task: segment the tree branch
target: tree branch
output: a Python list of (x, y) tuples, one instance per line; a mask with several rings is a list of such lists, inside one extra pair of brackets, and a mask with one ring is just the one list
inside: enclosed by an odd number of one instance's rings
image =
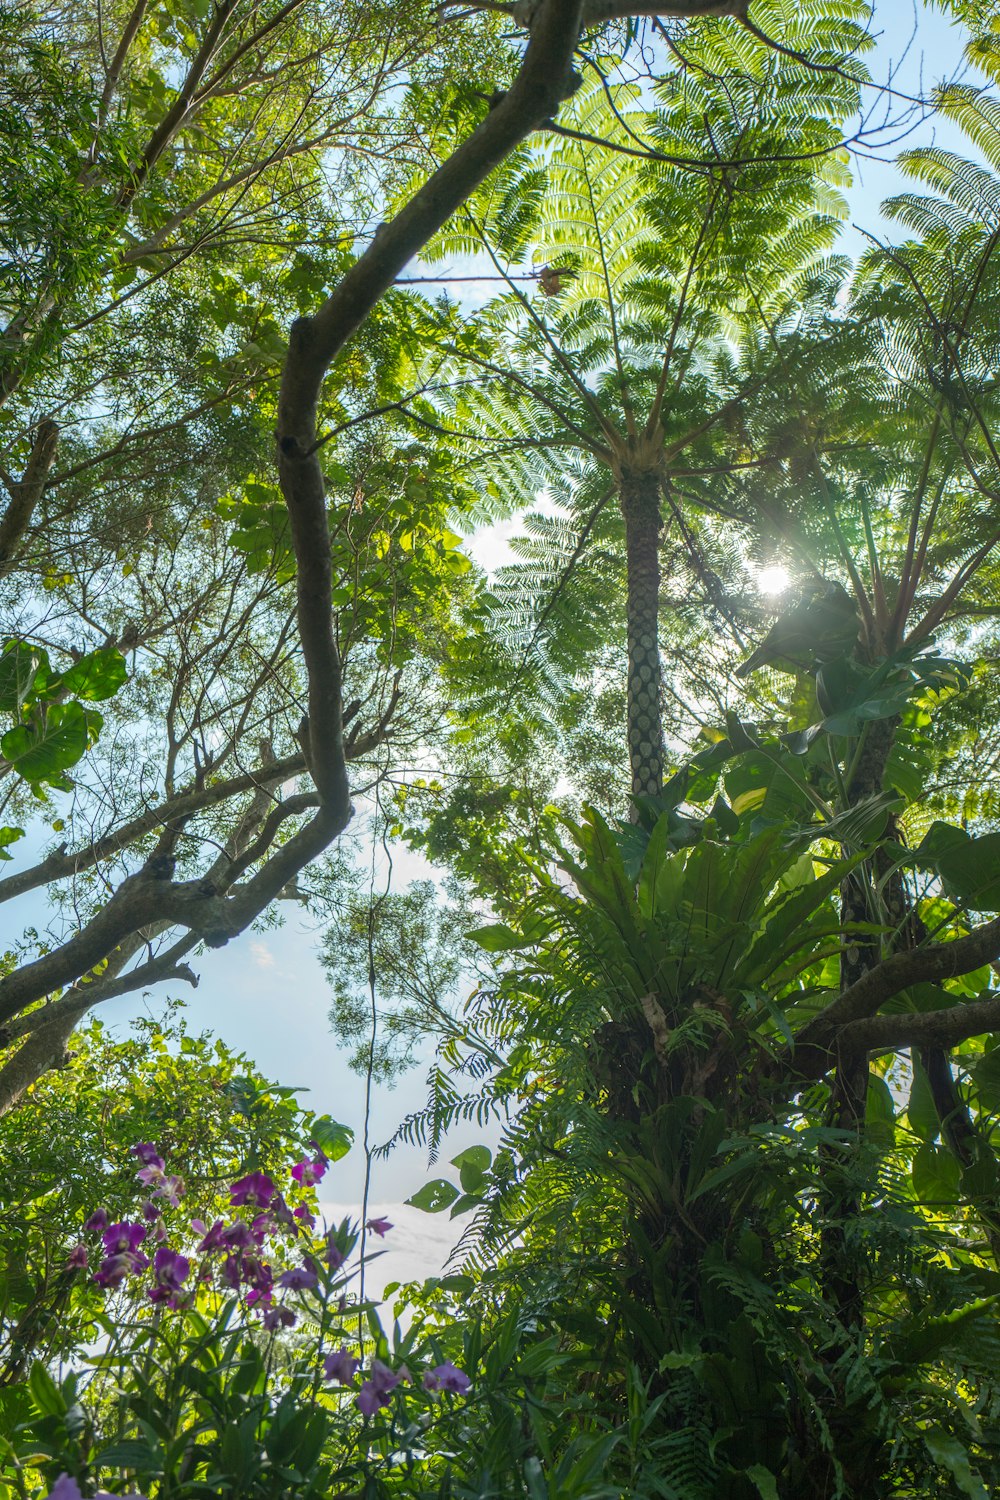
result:
[[(960, 939), (896, 953), (872, 968), (840, 994), (829, 1006), (804, 1027), (783, 1061), (788, 1072), (797, 1077), (817, 1077), (836, 1064), (838, 1053), (845, 1051), (845, 1035), (854, 1023), (865, 1021), (908, 1022), (919, 1018), (899, 1017), (876, 1017), (880, 1006), (911, 984), (962, 976), (1000, 957), (1000, 916)], [(942, 1014), (950, 1017), (957, 1012), (950, 1008)], [(979, 1016), (972, 1016), (969, 1024), (978, 1024)], [(975, 1006), (959, 1007), (972, 1013)], [(979, 1034), (973, 1030), (965, 1035)]]
[(31, 520), (34, 510), (44, 491), (49, 473), (55, 458), (60, 430), (55, 422), (47, 418), (38, 423), (34, 442), (23, 477), (12, 489), (10, 502), (0, 520), (0, 579), (7, 577), (14, 569), (18, 545)]
[(1000, 1030), (1000, 995), (991, 998), (917, 1015), (899, 1015), (873, 1016), (847, 1025), (836, 1036), (837, 1052), (868, 1052), (896, 1050), (911, 1046), (951, 1048), (972, 1037)]

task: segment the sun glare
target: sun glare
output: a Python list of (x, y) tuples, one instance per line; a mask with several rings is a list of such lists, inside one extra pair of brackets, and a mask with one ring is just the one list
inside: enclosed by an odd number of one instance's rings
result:
[(773, 565), (762, 568), (757, 571), (755, 581), (760, 592), (770, 595), (776, 595), (784, 592), (788, 587), (791, 581), (789, 573), (785, 567), (778, 565)]

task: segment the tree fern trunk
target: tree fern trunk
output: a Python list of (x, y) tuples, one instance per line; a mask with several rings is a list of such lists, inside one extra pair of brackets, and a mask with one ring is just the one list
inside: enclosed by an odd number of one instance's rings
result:
[(664, 754), (660, 700), (661, 678), (658, 630), (659, 588), (660, 481), (656, 472), (623, 472), (620, 481), (620, 502), (625, 524), (627, 567), (627, 644), (628, 648), (627, 731), (633, 796), (656, 796), (662, 791)]
[[(846, 1328), (858, 1328), (864, 1321), (864, 1290), (857, 1271), (857, 1255), (851, 1252), (848, 1226), (860, 1211), (859, 1189), (851, 1169), (857, 1170), (857, 1156), (866, 1111), (869, 1071), (868, 1055), (859, 1053), (840, 1058), (833, 1081), (829, 1124), (854, 1134), (855, 1148), (837, 1147), (830, 1154), (832, 1187), (827, 1204), (828, 1221), (823, 1230), (823, 1261), (825, 1289)], [(841, 924), (844, 934), (852, 924), (882, 924), (896, 920), (902, 927), (906, 911), (886, 912), (886, 905), (906, 907), (901, 879), (889, 880), (882, 898), (876, 893), (876, 876), (886, 872), (866, 863), (848, 874), (841, 888)], [(870, 727), (846, 795), (850, 806), (881, 793), (899, 719), (875, 721)], [(840, 989), (846, 990), (881, 960), (883, 939), (878, 934), (844, 936), (840, 965)]]

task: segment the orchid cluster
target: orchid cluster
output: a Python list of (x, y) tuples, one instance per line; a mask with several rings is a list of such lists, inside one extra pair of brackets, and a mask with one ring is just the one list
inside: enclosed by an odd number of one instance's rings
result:
[[(63, 1472), (55, 1482), (47, 1500), (83, 1500), (82, 1493), (75, 1479)], [(119, 1500), (114, 1496), (105, 1490), (97, 1490), (94, 1495), (94, 1500)], [(125, 1500), (144, 1500), (146, 1498), (132, 1491)]]
[[(255, 1211), (251, 1219), (234, 1215), (231, 1223), (219, 1218), (211, 1227), (194, 1218), (189, 1226), (200, 1237), (196, 1252), (202, 1257), (195, 1284), (215, 1282), (228, 1290), (245, 1293), (247, 1306), (260, 1308), (266, 1329), (293, 1326), (297, 1318), (289, 1308), (273, 1305), (275, 1289), (314, 1290), (318, 1285), (317, 1269), (307, 1261), (278, 1275), (262, 1257), (268, 1237), (279, 1232), (297, 1233), (313, 1228), (316, 1219), (305, 1204), (291, 1210), (269, 1175), (257, 1170), (230, 1184), (230, 1207)], [(106, 1209), (97, 1208), (84, 1223), (85, 1233), (100, 1235), (103, 1257), (92, 1280), (104, 1289), (116, 1289), (130, 1277), (153, 1271), (146, 1293), (151, 1303), (177, 1308), (191, 1303), (195, 1287), (189, 1284), (192, 1259), (169, 1246), (163, 1207), (177, 1207), (185, 1191), (182, 1177), (167, 1172), (165, 1161), (152, 1143), (138, 1143), (130, 1151), (139, 1162), (136, 1179), (151, 1194), (141, 1205), (142, 1220), (111, 1223)], [(292, 1170), (293, 1178), (306, 1187), (321, 1181), (329, 1162), (319, 1151), (316, 1156), (299, 1162)], [(67, 1264), (70, 1269), (87, 1269), (90, 1257), (86, 1243), (82, 1241), (71, 1252)], [(343, 1260), (344, 1253), (338, 1245), (328, 1258), (334, 1270)], [(151, 1235), (156, 1244), (151, 1261), (143, 1248)], [(217, 1273), (212, 1257), (218, 1257)]]
[[(198, 1286), (215, 1286), (242, 1295), (247, 1308), (260, 1313), (263, 1328), (272, 1333), (295, 1325), (298, 1315), (276, 1293), (321, 1293), (344, 1264), (358, 1240), (348, 1221), (315, 1240), (316, 1217), (305, 1202), (292, 1209), (267, 1173), (258, 1169), (230, 1183), (229, 1208), (245, 1212), (208, 1224), (195, 1217), (189, 1227), (198, 1238), (194, 1254), (200, 1258), (192, 1278), (192, 1258), (169, 1246), (163, 1208), (178, 1206), (185, 1190), (182, 1178), (168, 1172), (164, 1160), (152, 1143), (139, 1143), (130, 1150), (140, 1164), (135, 1177), (150, 1196), (141, 1205), (142, 1219), (112, 1223), (106, 1209), (97, 1208), (84, 1223), (85, 1233), (100, 1236), (102, 1259), (91, 1281), (106, 1290), (119, 1288), (128, 1278), (152, 1273), (145, 1292), (151, 1304), (176, 1309), (192, 1306)], [(413, 1379), (405, 1365), (395, 1371), (378, 1358), (372, 1358), (359, 1389), (355, 1380), (363, 1362), (344, 1347), (322, 1359), (324, 1380), (346, 1388), (356, 1388), (355, 1402), (366, 1418), (390, 1404), (392, 1391)], [(469, 1377), (449, 1361), (423, 1373), (420, 1381), (425, 1392), (464, 1394), (472, 1387)], [(299, 1264), (277, 1271), (266, 1258), (268, 1240), (279, 1234), (292, 1239), (306, 1235)], [(316, 1153), (291, 1167), (291, 1176), (300, 1188), (311, 1189), (323, 1179), (330, 1162), (313, 1142)], [(81, 1241), (67, 1258), (68, 1269), (87, 1270), (91, 1259), (86, 1242)], [(79, 1493), (74, 1480), (61, 1476), (49, 1500), (74, 1500)], [(364, 1227), (382, 1239), (393, 1227), (387, 1218), (370, 1218)], [(155, 1245), (151, 1259), (142, 1247), (150, 1248), (150, 1237)], [(340, 1295), (339, 1311), (346, 1310), (346, 1297)]]
[[(389, 1405), (392, 1391), (402, 1383), (412, 1383), (412, 1377), (405, 1364), (395, 1371), (377, 1358), (372, 1358), (366, 1378), (356, 1395), (356, 1404), (364, 1416), (372, 1416), (381, 1408)], [(424, 1373), (422, 1379), (423, 1389), (428, 1392), (445, 1391), (464, 1395), (471, 1387), (471, 1379), (451, 1362), (446, 1362)], [(324, 1361), (324, 1376), (326, 1380), (342, 1386), (352, 1386), (361, 1361), (350, 1354), (344, 1346), (338, 1352), (327, 1355)]]

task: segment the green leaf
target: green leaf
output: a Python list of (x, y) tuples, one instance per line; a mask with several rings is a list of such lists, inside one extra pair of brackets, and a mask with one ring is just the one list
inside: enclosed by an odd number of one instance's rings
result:
[(912, 1167), (912, 1180), (915, 1193), (922, 1202), (949, 1204), (957, 1202), (961, 1176), (958, 1162), (946, 1147), (924, 1143), (915, 1154)]
[(40, 666), (48, 667), (48, 658), (44, 651), (21, 640), (8, 640), (4, 645), (0, 660), (0, 711), (17, 713), (29, 697), (36, 674)]
[(36, 1360), (32, 1365), (28, 1379), (29, 1388), (36, 1406), (43, 1415), (49, 1416), (64, 1417), (67, 1410), (67, 1405), (61, 1391), (43, 1364)]
[(956, 904), (983, 911), (1000, 911), (1000, 832), (973, 838), (962, 829), (937, 820), (930, 828), (916, 851), (916, 863), (936, 869), (946, 893)]
[(486, 1146), (476, 1145), (466, 1149), (453, 1159), (451, 1164), (459, 1169), (462, 1188), (466, 1194), (475, 1194), (485, 1185), (487, 1174), (492, 1162), (492, 1153)]
[(775, 1477), (771, 1470), (762, 1465), (756, 1464), (746, 1470), (746, 1477), (752, 1481), (763, 1500), (779, 1500), (779, 1494)]
[(95, 1468), (129, 1468), (142, 1472), (155, 1471), (160, 1466), (160, 1458), (156, 1451), (148, 1444), (138, 1440), (121, 1440), (95, 1454), (93, 1462)]
[(995, 1048), (985, 1054), (974, 1064), (969, 1067), (968, 1071), (983, 1102), (989, 1109), (997, 1109), (1000, 1105), (1000, 1048)]
[(886, 1148), (891, 1147), (894, 1139), (895, 1107), (892, 1093), (884, 1079), (870, 1072), (866, 1100), (866, 1121), (869, 1136)]
[(76, 662), (62, 677), (62, 686), (67, 694), (89, 701), (103, 701), (113, 696), (127, 679), (127, 666), (124, 656), (115, 648), (106, 648), (93, 651)]
[(907, 1116), (910, 1127), (923, 1142), (933, 1142), (939, 1134), (940, 1125), (927, 1074), (918, 1058), (914, 1057), (913, 1064), (911, 1085), (907, 1108)]
[(8, 825), (0, 826), (0, 860), (9, 860), (14, 857), (7, 852), (8, 846), (24, 836), (24, 829)]
[(986, 1317), (993, 1322), (1000, 1293), (977, 1299), (940, 1316), (922, 1318), (895, 1331), (884, 1346), (885, 1355), (894, 1362), (907, 1368), (934, 1360), (948, 1347), (957, 1347), (961, 1342), (967, 1325)]
[(979, 1476), (972, 1470), (967, 1450), (954, 1436), (939, 1428), (934, 1428), (924, 1432), (924, 1441), (933, 1459), (950, 1473), (961, 1493), (971, 1500), (989, 1500), (988, 1491)]
[(526, 946), (526, 939), (521, 935), (505, 924), (492, 924), (469, 932), (465, 935), (488, 952), (501, 952)]
[(743, 756), (724, 776), (726, 793), (733, 811), (741, 818), (751, 812), (769, 821), (787, 817), (797, 818), (813, 808), (809, 796), (801, 785), (802, 773), (795, 757), (789, 754), (772, 754), (756, 750)]
[(51, 704), (42, 723), (22, 724), (8, 731), (0, 740), (0, 751), (23, 778), (33, 784), (57, 780), (68, 769), (79, 761), (96, 738), (103, 721), (95, 710), (86, 710), (76, 701)]
[(307, 1125), (310, 1138), (315, 1140), (318, 1147), (331, 1162), (335, 1162), (346, 1156), (354, 1143), (354, 1133), (351, 1128), (333, 1120), (328, 1116), (317, 1116)]
[(459, 1190), (450, 1182), (445, 1179), (433, 1179), (425, 1184), (417, 1193), (405, 1201), (410, 1205), (429, 1213), (438, 1213), (453, 1204), (459, 1196)]

